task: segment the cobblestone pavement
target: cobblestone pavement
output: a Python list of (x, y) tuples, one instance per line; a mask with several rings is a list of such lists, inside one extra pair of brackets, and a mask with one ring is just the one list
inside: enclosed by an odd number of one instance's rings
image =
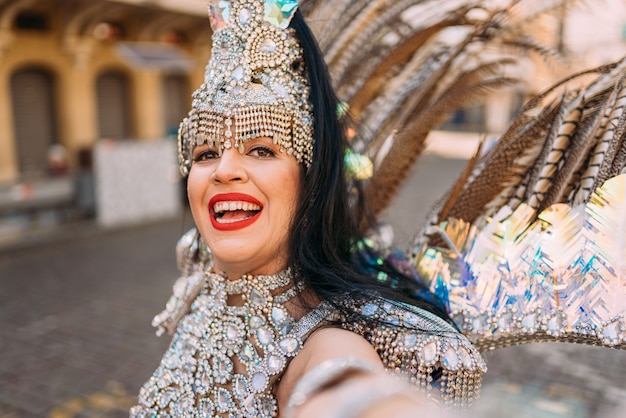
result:
[[(91, 225), (85, 225), (86, 231), (71, 240), (66, 232), (61, 240), (46, 239), (46, 244), (0, 252), (0, 417), (20, 418), (25, 417), (126, 417), (128, 408), (134, 402), (138, 389), (154, 370), (168, 343), (168, 337), (155, 338), (150, 322), (154, 314), (162, 310), (176, 278), (174, 247), (179, 236), (189, 228), (190, 218), (184, 219), (178, 219), (150, 225), (111, 231), (99, 231)], [(486, 355), (489, 367), (479, 417), (543, 417), (610, 418), (626, 417), (626, 409), (619, 409), (626, 386), (626, 352), (564, 344), (544, 344), (503, 350)], [(417, 226), (416, 220), (423, 219), (430, 204), (462, 167), (462, 161), (427, 156), (418, 166), (385, 218), (399, 231), (397, 239), (400, 244), (406, 243)]]
[(174, 246), (183, 229), (181, 219), (142, 227), (108, 232), (98, 232), (73, 240), (0, 255), (0, 412), (2, 417), (127, 417), (127, 410), (140, 386), (155, 368), (168, 342), (166, 338), (156, 338), (150, 324), (153, 315), (163, 309), (176, 275)]

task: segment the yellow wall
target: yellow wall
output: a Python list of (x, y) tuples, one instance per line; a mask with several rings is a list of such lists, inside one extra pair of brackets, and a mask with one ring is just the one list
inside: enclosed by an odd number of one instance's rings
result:
[[(12, 39), (4, 49), (0, 42), (0, 183), (19, 181), (19, 171), (14, 131), (10, 80), (13, 73), (24, 68), (33, 67), (43, 68), (51, 72), (55, 78), (56, 118), (59, 142), (67, 148), (71, 167), (76, 167), (78, 150), (92, 146), (98, 139), (98, 115), (96, 91), (96, 79), (102, 72), (114, 69), (126, 73), (130, 81), (130, 102), (133, 137), (140, 140), (152, 140), (162, 138), (165, 134), (165, 125), (162, 119), (164, 106), (162, 80), (165, 75), (161, 70), (134, 68), (115, 53), (115, 42), (95, 40), (92, 36), (76, 34), (69, 35), (62, 32), (63, 24), (58, 24), (59, 28), (44, 32), (30, 31), (16, 31), (12, 29), (0, 29)], [(208, 49), (182, 45), (197, 64), (188, 76), (190, 85), (194, 89), (202, 82), (204, 66), (208, 57)], [(50, 21), (60, 22), (59, 16), (55, 15)], [(146, 23), (135, 18), (137, 26)], [(132, 27), (127, 33), (134, 33)]]

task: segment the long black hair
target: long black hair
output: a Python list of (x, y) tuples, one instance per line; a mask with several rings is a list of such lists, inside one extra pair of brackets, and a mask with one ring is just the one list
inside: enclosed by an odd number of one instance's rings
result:
[(290, 24), (296, 32), (304, 52), (304, 58), (310, 86), (310, 102), (313, 108), (314, 122), (314, 140), (313, 163), (305, 170), (299, 205), (296, 212), (290, 239), (290, 262), (292, 270), (297, 272), (297, 279), (313, 290), (319, 299), (345, 309), (338, 301), (346, 296), (356, 300), (371, 298), (374, 294), (390, 300), (408, 303), (429, 311), (449, 321), (443, 303), (436, 299), (420, 281), (401, 272), (397, 266), (381, 257), (372, 249), (362, 245), (365, 229), (372, 224), (373, 217), (369, 216), (360, 186), (351, 183), (349, 193), (344, 164), (344, 153), (348, 146), (346, 135), (346, 118), (339, 118), (337, 112), (339, 101), (333, 89), (327, 67), (312, 32), (298, 10)]

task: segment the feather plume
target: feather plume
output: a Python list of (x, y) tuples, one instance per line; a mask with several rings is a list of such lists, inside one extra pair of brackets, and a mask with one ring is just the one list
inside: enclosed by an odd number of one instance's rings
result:
[(616, 134), (616, 130), (626, 117), (626, 86), (623, 80), (616, 86), (610, 105), (610, 111), (607, 115), (602, 128), (596, 140), (596, 144), (586, 164), (586, 168), (581, 175), (579, 183), (574, 195), (569, 199), (575, 204), (579, 204), (587, 200), (593, 190), (596, 186), (596, 179), (599, 173), (600, 167), (610, 144)]
[(474, 169), (481, 155), (484, 144), (484, 137), (480, 142), (475, 152), (468, 162), (462, 174), (451, 188), (445, 200), (441, 206), (441, 208), (438, 212), (438, 218), (437, 223), (439, 224), (448, 218), (449, 211), (458, 198), (459, 195), (463, 189), (467, 181)]
[[(474, 221), (478, 218), (492, 215), (505, 205), (516, 208), (522, 201), (539, 210), (555, 203), (571, 203), (570, 198), (584, 176), (605, 180), (619, 172), (613, 169), (613, 162), (622, 145), (626, 120), (622, 125), (621, 133), (615, 135), (621, 129), (606, 130), (602, 126), (612, 120), (617, 123), (623, 120), (614, 118), (623, 115), (622, 82), (626, 70), (622, 61), (575, 74), (554, 85), (528, 102), (495, 147), (479, 164), (468, 180), (464, 189), (456, 198), (456, 202), (448, 202), (449, 211), (448, 216)], [(567, 90), (568, 84), (593, 75), (597, 76), (582, 90)], [(593, 152), (602, 153), (603, 163), (598, 163), (598, 156), (591, 158)], [(596, 144), (603, 135), (607, 136), (599, 149)], [(595, 167), (591, 169), (595, 175), (588, 173), (590, 164)], [(562, 94), (557, 100), (551, 98), (557, 94)]]
[[(490, 202), (497, 201), (491, 207), (502, 206), (502, 202), (496, 200), (509, 188), (509, 194), (524, 176), (528, 167), (538, 156), (546, 134), (550, 127), (553, 119), (559, 110), (559, 106), (554, 105), (545, 109), (537, 116), (524, 125), (514, 124), (504, 136), (499, 144), (485, 157), (485, 161), (480, 165), (480, 171), (459, 195), (454, 204), (450, 209), (449, 216), (463, 219), (470, 222), (484, 214)], [(526, 109), (525, 115), (530, 114), (532, 109)]]
[[(508, 87), (512, 81), (507, 68), (517, 64), (509, 57), (512, 50), (531, 51), (548, 60), (554, 59), (555, 53), (537, 41), (529, 31), (538, 17), (574, 2), (570, 0), (506, 0), (502, 2), (478, 2), (474, 0), (401, 0), (394, 2), (383, 0), (336, 0), (332, 2), (305, 0), (301, 7), (319, 27), (318, 37), (340, 98), (348, 103), (355, 118), (363, 128), (354, 146), (376, 161), (374, 176), (366, 187), (366, 194), (377, 214), (389, 204), (397, 188), (421, 153), (429, 131), (445, 120), (448, 113), (473, 103), (487, 92)], [(560, 179), (581, 176), (585, 150), (572, 152), (572, 162), (557, 157), (558, 148), (548, 149), (540, 143), (551, 130), (557, 134), (549, 144), (567, 145), (567, 133), (554, 120), (562, 103), (572, 111), (572, 98), (563, 99), (558, 85), (533, 100), (514, 122), (501, 143), (517, 142), (505, 151), (501, 148), (494, 154), (496, 161), (476, 160), (474, 169), (466, 171), (466, 188), (450, 195), (444, 206), (453, 215), (475, 218), (488, 210), (491, 214), (515, 196), (519, 202), (521, 191), (537, 198), (550, 191), (550, 198), (572, 193), (573, 182)], [(597, 119), (584, 118), (585, 129), (598, 131)], [(552, 190), (546, 182), (556, 175), (559, 186)], [(606, 74), (615, 70), (614, 66), (589, 71)], [(583, 135), (574, 130), (568, 134), (582, 141)], [(545, 163), (549, 160), (558, 165), (550, 172)], [(585, 97), (592, 97), (600, 90), (592, 88)], [(487, 168), (495, 175), (490, 179), (482, 171)], [(531, 170), (535, 176), (525, 177), (525, 170)], [(546, 183), (537, 183), (541, 173)], [(613, 166), (606, 165), (604, 171), (613, 171)], [(494, 182), (499, 174), (503, 184)], [(557, 167), (565, 167), (565, 171), (559, 173)], [(526, 177), (525, 186), (519, 186)]]

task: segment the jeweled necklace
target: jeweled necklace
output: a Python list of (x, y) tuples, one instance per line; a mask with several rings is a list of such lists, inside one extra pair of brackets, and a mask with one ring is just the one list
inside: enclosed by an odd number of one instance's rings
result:
[[(290, 286), (293, 278), (289, 269), (274, 275), (261, 276), (247, 275), (236, 281), (228, 281), (224, 274), (205, 273), (205, 286), (193, 303), (190, 313), (181, 320), (170, 346), (156, 371), (139, 393), (139, 404), (131, 409), (131, 417), (154, 416), (186, 416), (210, 417), (228, 413), (228, 417), (274, 417), (277, 413), (277, 403), (272, 391), (273, 385), (284, 371), (288, 363), (300, 350), (304, 340), (327, 316), (325, 309), (315, 309), (296, 322), (283, 305), (297, 294), (296, 287)], [(243, 302), (241, 306), (228, 305), (228, 296), (240, 295)], [(241, 370), (235, 371), (237, 362), (241, 365)], [(288, 287), (286, 291), (273, 292)]]

